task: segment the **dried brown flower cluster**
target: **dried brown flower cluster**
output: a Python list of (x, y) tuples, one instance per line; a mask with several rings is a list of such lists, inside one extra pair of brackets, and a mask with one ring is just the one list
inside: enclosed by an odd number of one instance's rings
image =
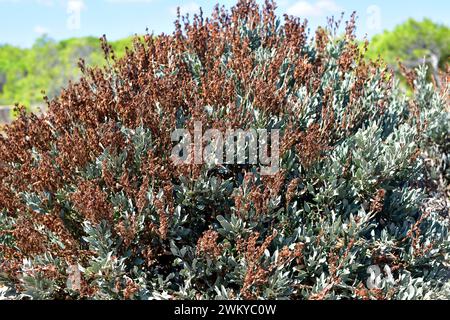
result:
[(221, 246), (217, 244), (217, 241), (219, 237), (219, 235), (216, 231), (212, 230), (207, 230), (209, 231), (205, 231), (201, 238), (199, 238), (197, 245), (197, 254), (199, 255), (203, 255), (212, 258), (216, 258), (221, 255), (222, 250)]

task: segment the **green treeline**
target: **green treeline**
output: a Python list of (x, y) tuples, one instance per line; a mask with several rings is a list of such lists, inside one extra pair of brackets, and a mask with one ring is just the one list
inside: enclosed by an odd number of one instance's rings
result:
[[(41, 91), (44, 90), (49, 97), (57, 96), (62, 88), (71, 80), (78, 79), (80, 72), (77, 65), (80, 58), (84, 59), (88, 65), (100, 65), (104, 63), (104, 58), (99, 39), (94, 37), (73, 38), (57, 42), (45, 36), (38, 39), (31, 48), (20, 48), (9, 45), (0, 45), (0, 105), (10, 105), (18, 103), (28, 106), (41, 103), (43, 95)], [(124, 54), (126, 46), (131, 46), (132, 38), (126, 38), (121, 40), (110, 43), (118, 56)]]

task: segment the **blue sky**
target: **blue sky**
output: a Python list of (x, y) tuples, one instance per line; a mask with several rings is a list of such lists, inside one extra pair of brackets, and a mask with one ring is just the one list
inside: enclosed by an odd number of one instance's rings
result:
[[(168, 33), (172, 31), (177, 6), (181, 6), (182, 12), (197, 12), (200, 5), (205, 13), (209, 13), (216, 2), (229, 6), (234, 4), (236, 0), (215, 0), (211, 1), (203, 0), (0, 0), (0, 44), (7, 43), (24, 47), (30, 47), (38, 36), (45, 34), (56, 40), (89, 35), (98, 37), (105, 33), (110, 41), (138, 33), (144, 33), (147, 27), (156, 34), (163, 32)], [(427, 1), (419, 0), (278, 0), (279, 14), (288, 13), (309, 19), (311, 28), (325, 23), (327, 16), (338, 15), (343, 11), (349, 14), (355, 10), (358, 14), (358, 35), (362, 37), (366, 34), (370, 36), (386, 29), (390, 29), (410, 17), (421, 20), (426, 16), (439, 23), (450, 24), (450, 0), (431, 0)]]

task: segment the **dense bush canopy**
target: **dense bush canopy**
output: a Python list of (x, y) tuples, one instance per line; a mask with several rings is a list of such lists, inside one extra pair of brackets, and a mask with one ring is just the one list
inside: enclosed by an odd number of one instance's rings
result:
[[(313, 37), (308, 37), (306, 23), (285, 15), (283, 22), (274, 15), (274, 4), (270, 0), (260, 9), (253, 0), (241, 0), (230, 12), (218, 7), (210, 18), (195, 16), (192, 21), (178, 19), (173, 35), (138, 37), (123, 58), (117, 60), (105, 40), (103, 46), (107, 62), (105, 68), (86, 68), (83, 62), (79, 63), (84, 76), (48, 103), (48, 113), (41, 116), (23, 114), (7, 128), (0, 140), (0, 281), (9, 288), (9, 297), (53, 298), (138, 299), (160, 298), (175, 299), (267, 299), (279, 298), (302, 299), (399, 299), (448, 298), (448, 196), (449, 112), (446, 81), (440, 90), (425, 82), (426, 69), (421, 68), (411, 80), (415, 87), (413, 97), (403, 95), (390, 71), (366, 60), (354, 36), (354, 18), (347, 21), (343, 37), (332, 27), (318, 29)], [(257, 165), (226, 164), (219, 166), (204, 164), (175, 165), (170, 159), (172, 148), (171, 133), (176, 127), (192, 130), (194, 121), (201, 121), (206, 128), (281, 129), (279, 173), (263, 177)], [(375, 286), (368, 285), (370, 266), (379, 266), (384, 275)]]

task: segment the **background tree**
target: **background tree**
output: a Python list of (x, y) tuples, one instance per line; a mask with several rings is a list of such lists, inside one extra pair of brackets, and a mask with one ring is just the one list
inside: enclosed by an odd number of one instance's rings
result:
[[(11, 105), (20, 102), (28, 107), (42, 103), (42, 90), (46, 90), (46, 95), (52, 98), (58, 95), (63, 87), (67, 85), (70, 80), (76, 80), (81, 76), (77, 64), (80, 58), (84, 59), (87, 65), (93, 65), (100, 66), (104, 64), (103, 56), (98, 38), (92, 37), (73, 38), (60, 41), (55, 41), (45, 36), (36, 40), (32, 48), (20, 48), (8, 45), (0, 46), (0, 105)], [(119, 56), (124, 55), (126, 45), (131, 46), (131, 38), (126, 38), (110, 43)]]
[(425, 19), (420, 22), (413, 19), (409, 19), (404, 23), (398, 26), (391, 31), (387, 31), (374, 37), (369, 45), (368, 56), (372, 58), (376, 58), (380, 56), (391, 66), (398, 71), (398, 65), (397, 61), (400, 60), (407, 68), (414, 68), (420, 65), (425, 61), (428, 65), (430, 74), (439, 85), (440, 82), (438, 74), (440, 70), (444, 70), (450, 55), (450, 31), (448, 26), (435, 23), (429, 19)]

